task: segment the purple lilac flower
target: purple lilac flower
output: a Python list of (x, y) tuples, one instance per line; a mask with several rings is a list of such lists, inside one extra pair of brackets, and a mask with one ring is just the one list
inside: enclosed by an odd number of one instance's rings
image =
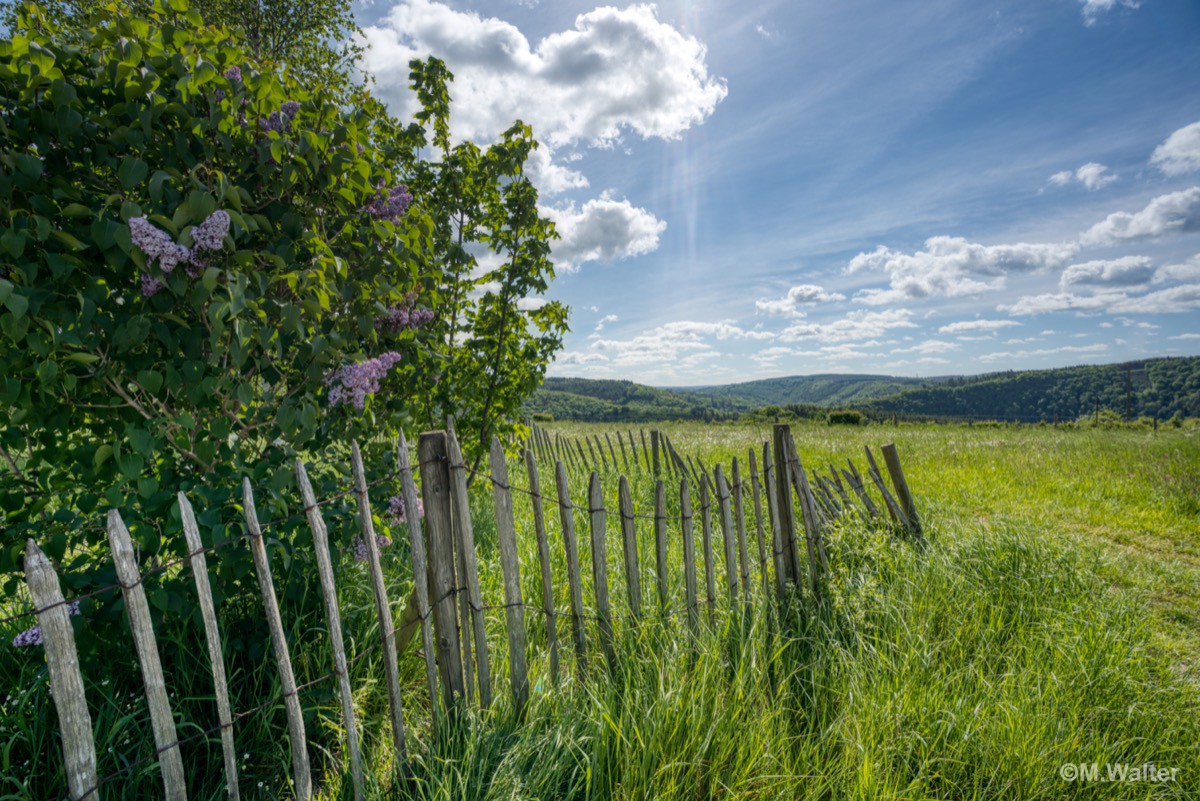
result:
[(195, 249), (200, 250), (217, 251), (223, 249), (224, 239), (228, 233), (230, 224), (230, 216), (225, 210), (217, 210), (212, 213), (200, 224), (191, 230)]
[(367, 395), (372, 394), (380, 389), (380, 382), (386, 375), (393, 365), (401, 360), (400, 354), (393, 352), (387, 352), (379, 356), (357, 364), (342, 366), (328, 376), (325, 383), (332, 387), (329, 392), (329, 400), (331, 407), (350, 401), (359, 410), (364, 409)]
[(190, 250), (184, 246), (174, 243), (170, 236), (143, 217), (133, 217), (129, 222), (132, 243), (142, 251), (150, 262), (158, 260), (160, 267), (164, 273), (171, 273), (180, 262), (187, 262), (191, 255)]
[(267, 132), (273, 131), (282, 134), (290, 133), (292, 117), (282, 110), (273, 112), (265, 119), (260, 119), (259, 123), (261, 128)]
[(300, 109), (300, 103), (294, 100), (284, 103), (281, 107), (281, 112), (291, 121), (295, 119)]
[(416, 329), (425, 325), (433, 319), (434, 314), (431, 310), (414, 308), (418, 293), (410, 292), (406, 297), (404, 305), (389, 307), (382, 317), (376, 318), (375, 325), (377, 330), (384, 330), (394, 334), (406, 329)]
[[(25, 647), (43, 644), (43, 635), (40, 625), (36, 625), (18, 634), (14, 639), (12, 643), (14, 647)], [(78, 616), (80, 613), (79, 601), (71, 601), (66, 606), (69, 616)]]
[(377, 185), (377, 192), (375, 198), (363, 208), (376, 219), (385, 219), (397, 223), (412, 202), (413, 198), (406, 185), (400, 184), (387, 189), (381, 180)]
[[(366, 541), (361, 537), (355, 541), (354, 548), (354, 558), (356, 562), (363, 562), (367, 560), (368, 553)], [(376, 538), (377, 547), (382, 548), (389, 547), (392, 543), (391, 539), (384, 535), (378, 535)]]
[(242, 81), (242, 74), (239, 66), (233, 65), (228, 68), (224, 73), (224, 77), (232, 82), (238, 82)]
[[(394, 495), (389, 499), (388, 510), (388, 516), (389, 520), (394, 526), (406, 522), (406, 511), (404, 499), (401, 495)], [(423, 499), (417, 498), (417, 511), (419, 519), (424, 517)]]
[(147, 274), (141, 274), (141, 286), (140, 290), (143, 297), (151, 298), (165, 287), (164, 282), (158, 278)]

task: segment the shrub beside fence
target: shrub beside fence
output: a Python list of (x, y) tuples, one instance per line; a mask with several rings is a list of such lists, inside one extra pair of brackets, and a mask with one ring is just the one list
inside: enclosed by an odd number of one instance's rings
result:
[[(587, 436), (588, 458), (580, 442), (533, 425), (522, 450), (527, 487), (512, 484), (502, 443), (493, 438), (488, 472), (476, 472), (464, 463), (454, 430), (422, 433), (416, 446), (425, 518), (407, 516), (414, 588), (397, 626), (386, 590), (372, 518), (368, 484), (357, 444), (352, 447), (351, 464), (361, 534), (380, 627), (376, 644), (347, 659), (322, 504), (315, 498), (302, 461), (296, 462), (296, 479), (313, 539), (331, 651), (331, 672), (302, 685), (296, 684), (271, 572), (249, 478), (243, 482), (243, 512), (283, 694), (247, 711), (231, 712), (216, 612), (208, 580), (207, 556), (242, 539), (204, 548), (193, 507), (182, 492), (177, 496), (189, 551), (184, 559), (140, 573), (124, 521), (115, 510), (107, 515), (107, 531), (119, 583), (94, 592), (120, 589), (143, 677), (156, 746), (155, 751), (106, 776), (99, 776), (92, 727), (69, 614), (54, 568), (32, 539), (27, 542), (26, 575), (36, 614), (45, 648), (51, 689), (60, 722), (69, 800), (97, 799), (103, 785), (152, 760), (158, 761), (166, 797), (175, 801), (188, 797), (180, 749), (219, 733), (228, 797), (240, 798), (235, 746), (237, 720), (282, 700), (286, 713), (295, 797), (311, 798), (313, 783), (299, 693), (319, 683), (336, 680), (345, 740), (344, 756), (357, 801), (364, 797), (364, 771), (348, 667), (379, 648), (382, 652), (395, 759), (402, 766), (407, 760), (406, 721), (397, 660), (419, 628), (429, 701), (435, 715), (456, 714), (465, 706), (491, 707), (494, 700), (491, 653), (484, 623), (485, 610), (504, 610), (509, 691), (516, 714), (522, 715), (529, 696), (527, 612), (545, 615), (550, 679), (558, 685), (561, 672), (557, 625), (560, 617), (568, 618), (578, 676), (587, 675), (591, 623), (606, 665), (616, 662), (606, 543), (609, 518), (616, 518), (621, 539), (627, 617), (634, 626), (647, 615), (639, 561), (639, 521), (647, 521), (653, 536), (655, 613), (661, 617), (685, 616), (688, 631), (698, 631), (703, 606), (711, 623), (721, 596), (735, 613), (756, 602), (815, 603), (823, 596), (828, 565), (823, 534), (832, 520), (848, 513), (884, 520), (852, 460), (848, 470), (805, 471), (788, 425), (775, 425), (773, 443), (763, 443), (761, 477), (754, 448), (748, 449), (748, 478), (734, 458), (729, 481), (721, 464), (710, 469), (689, 456), (685, 461), (665, 434), (651, 430), (650, 443), (617, 433), (625, 471), (643, 466), (655, 475), (652, 513), (635, 511), (626, 474), (619, 477), (616, 510), (607, 509), (598, 468), (620, 469), (611, 437)], [(150, 575), (184, 563), (193, 572), (206, 636), (219, 724), (185, 739), (177, 736), (142, 581)], [(486, 605), (482, 597), (468, 496), (468, 480), (477, 476), (491, 482), (504, 593), (502, 604)], [(868, 447), (867, 468), (897, 533), (921, 543), (923, 527), (893, 444), (881, 448), (893, 495)], [(530, 603), (523, 597), (512, 494), (523, 493), (531, 499), (542, 598)], [(678, 528), (685, 602), (672, 608), (665, 472), (678, 479)], [(544, 500), (557, 505), (569, 590), (569, 612), (556, 609)], [(594, 615), (585, 613), (575, 511), (585, 511), (591, 544)], [(397, 473), (407, 510), (419, 508), (407, 442), (399, 437)], [(587, 502), (578, 504), (569, 497), (569, 469), (589, 471)], [(553, 465), (556, 491), (552, 497), (542, 495), (539, 465)], [(700, 516), (700, 556), (694, 540), (695, 510)], [(698, 563), (703, 565), (705, 600), (699, 600)], [(714, 549), (714, 511), (722, 537)], [(747, 525), (747, 506), (753, 517), (753, 541)], [(699, 492), (699, 509), (693, 510), (692, 490)], [(798, 507), (804, 547), (794, 514)]]

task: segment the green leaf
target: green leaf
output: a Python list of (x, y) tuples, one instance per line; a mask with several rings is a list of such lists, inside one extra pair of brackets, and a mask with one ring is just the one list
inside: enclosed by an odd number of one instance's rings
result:
[(126, 157), (122, 162), (118, 170), (118, 177), (123, 187), (127, 190), (143, 182), (149, 174), (149, 168), (145, 161), (135, 157)]
[(93, 458), (93, 466), (96, 470), (103, 465), (112, 455), (114, 450), (112, 445), (107, 443), (101, 445), (97, 448)]
[(28, 308), (28, 300), (24, 295), (14, 292), (5, 299), (4, 304), (7, 309), (18, 319), (22, 318), (25, 314)]

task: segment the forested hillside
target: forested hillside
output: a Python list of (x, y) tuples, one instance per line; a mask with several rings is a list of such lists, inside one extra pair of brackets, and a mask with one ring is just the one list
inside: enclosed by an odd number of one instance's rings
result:
[(942, 382), (946, 378), (921, 378), (847, 374), (819, 374), (815, 375), (782, 377), (720, 386), (675, 389), (680, 393), (704, 405), (726, 410), (744, 410), (770, 405), (807, 404), (826, 406), (841, 406), (861, 404), (867, 401), (896, 394), (906, 389), (921, 387)]
[(595, 422), (611, 422), (615, 421), (646, 422), (683, 419), (692, 420), (730, 419), (738, 415), (719, 411), (677, 392), (654, 388), (628, 381), (583, 379), (579, 378), (547, 378), (544, 384), (528, 401), (525, 408), (528, 414), (550, 414), (556, 419)]

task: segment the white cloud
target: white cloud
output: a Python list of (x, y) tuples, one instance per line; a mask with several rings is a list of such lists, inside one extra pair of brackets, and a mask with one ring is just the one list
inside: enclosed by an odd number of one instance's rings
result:
[(1183, 334), (1177, 335), (1169, 337), (1169, 339), (1174, 340), (1200, 340), (1200, 333), (1185, 333)]
[(516, 112), (534, 128), (535, 136), (554, 147), (581, 141), (611, 147), (627, 129), (645, 138), (673, 139), (710, 116), (728, 92), (724, 80), (708, 76), (705, 45), (660, 19), (655, 5), (638, 4), (622, 9), (604, 5), (576, 17), (572, 28), (547, 35), (534, 46), (516, 26), (499, 19), (456, 10), (434, 0), (400, 0), (378, 24), (363, 29), (369, 48), (362, 64), (375, 77), (382, 97), (403, 117), (410, 116), (417, 104), (408, 88), (409, 59), (434, 55), (444, 60), (456, 79), (450, 89), (455, 101), (454, 136), (491, 141), (510, 125)]
[(1150, 162), (1161, 170), (1164, 174), (1174, 176), (1193, 171), (1200, 170), (1200, 122), (1196, 122), (1174, 132), (1161, 144), (1156, 148), (1151, 157)]
[(1120, 6), (1128, 9), (1135, 10), (1140, 7), (1140, 0), (1081, 0), (1084, 23), (1089, 26), (1094, 25), (1100, 16)]
[(829, 323), (796, 322), (785, 329), (779, 336), (780, 340), (787, 342), (808, 339), (814, 339), (828, 343), (839, 343), (883, 337), (892, 329), (917, 327), (916, 323), (911, 322), (912, 312), (906, 309), (889, 309), (880, 312), (861, 310), (851, 312), (844, 317)]
[(597, 323), (594, 329), (596, 333), (603, 331), (608, 323), (618, 321), (619, 319), (618, 315), (610, 314), (601, 318)]
[(587, 177), (575, 170), (553, 163), (553, 153), (547, 147), (540, 147), (530, 152), (525, 165), (529, 178), (537, 188), (540, 197), (554, 196), (570, 190), (587, 188), (589, 184)]
[(1094, 225), (1080, 236), (1080, 242), (1085, 245), (1106, 245), (1126, 240), (1160, 236), (1166, 233), (1200, 231), (1200, 187), (1192, 187), (1186, 190), (1161, 195), (1151, 200), (1142, 211), (1136, 213), (1118, 212), (1111, 214), (1103, 221)]
[(538, 297), (527, 297), (517, 300), (517, 308), (521, 310), (536, 310), (541, 308), (548, 302), (546, 299)]
[(1156, 271), (1149, 258), (1140, 256), (1128, 256), (1116, 259), (1089, 261), (1071, 265), (1064, 270), (1060, 279), (1060, 284), (1063, 290), (1075, 285), (1106, 286), (1137, 286), (1147, 284), (1154, 276)]
[(1180, 313), (1200, 309), (1200, 284), (1178, 286), (1154, 292), (1138, 297), (1124, 299), (1110, 307), (1110, 312), (1129, 314), (1151, 314)]
[(590, 261), (610, 261), (644, 254), (656, 250), (659, 244), (659, 237), (667, 225), (647, 210), (634, 206), (626, 200), (617, 200), (604, 195), (588, 201), (581, 207), (571, 204), (565, 206), (542, 208), (541, 212), (554, 222), (560, 239), (552, 244), (552, 255), (558, 267), (569, 272)]
[(1200, 254), (1196, 254), (1186, 262), (1162, 266), (1156, 271), (1153, 281), (1157, 283), (1169, 282), (1200, 283)]
[(1090, 191), (1096, 191), (1118, 180), (1118, 174), (1108, 174), (1108, 167), (1095, 161), (1083, 165), (1074, 171), (1067, 170), (1056, 173), (1048, 179), (1048, 183), (1057, 186), (1065, 186), (1077, 181)]
[(1022, 325), (1018, 322), (1010, 320), (972, 320), (970, 321), (960, 321), (943, 326), (938, 329), (938, 333), (953, 334), (974, 331), (994, 331), (1002, 328)]
[(803, 284), (792, 287), (782, 299), (761, 299), (756, 302), (756, 308), (758, 312), (769, 315), (804, 316), (799, 308), (800, 305), (844, 300), (845, 296), (841, 294), (828, 292), (821, 286), (810, 284)]
[(1108, 350), (1108, 344), (1099, 343), (1090, 345), (1074, 346), (1062, 346), (1054, 348), (991, 353), (982, 355), (979, 360), (986, 362), (995, 361), (1003, 359), (1023, 359), (1067, 353), (1072, 354), (1098, 355)]
[(892, 350), (891, 353), (913, 353), (928, 354), (941, 353), (959, 350), (961, 346), (955, 343), (935, 339), (931, 339), (910, 347)]
[(1091, 295), (1080, 295), (1069, 292), (1051, 293), (1022, 297), (1015, 304), (998, 307), (1003, 311), (1016, 315), (1030, 315), (1062, 311), (1094, 312), (1103, 311), (1113, 314), (1156, 314), (1179, 313), (1200, 309), (1200, 284), (1186, 284), (1133, 297), (1123, 291), (1104, 291)]
[[(866, 289), (856, 293), (855, 300), (870, 305), (879, 305), (910, 299), (941, 295), (949, 297), (975, 295), (1002, 287), (1008, 273), (1060, 268), (1079, 251), (1074, 243), (1031, 244), (1027, 243), (1005, 244), (990, 246), (970, 242), (960, 237), (937, 236), (926, 239), (925, 250), (907, 254), (879, 246), (874, 252), (858, 254), (849, 264), (846, 271), (881, 270), (889, 274), (891, 289)], [(973, 276), (993, 277), (987, 282), (976, 280)]]
[(614, 365), (623, 367), (661, 363), (672, 366), (684, 366), (719, 356), (719, 352), (710, 340), (771, 340), (775, 335), (768, 332), (744, 329), (729, 321), (706, 322), (694, 321), (675, 321), (660, 326), (630, 339), (597, 339), (589, 345), (590, 352), (601, 354)]
[(769, 40), (775, 39), (779, 34), (775, 31), (767, 28), (762, 24), (760, 23), (755, 25), (755, 31), (763, 38)]

